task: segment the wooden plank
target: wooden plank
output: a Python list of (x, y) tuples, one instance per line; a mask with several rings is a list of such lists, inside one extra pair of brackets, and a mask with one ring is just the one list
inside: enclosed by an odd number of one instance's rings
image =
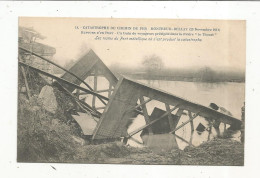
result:
[(118, 82), (118, 83), (114, 90), (114, 91), (98, 123), (93, 135), (92, 139), (99, 139), (112, 138), (125, 137), (127, 134), (127, 130), (126, 126), (128, 122), (129, 116), (130, 113), (124, 111), (128, 110), (127, 109), (135, 106), (139, 97), (139, 96), (135, 91), (137, 90), (136, 86), (132, 85), (128, 85), (128, 83), (126, 83), (122, 84), (123, 80), (122, 80)]
[[(147, 109), (145, 104), (144, 98), (142, 95), (139, 99), (140, 99), (140, 103), (144, 103), (144, 104), (141, 104), (141, 105), (143, 112), (146, 124), (149, 124), (151, 122), (149, 117)], [(148, 127), (148, 130), (149, 134), (153, 134), (152, 128), (150, 127)]]
[(99, 90), (95, 92), (98, 93), (102, 93), (114, 91), (110, 89), (105, 89), (103, 90)]
[(106, 108), (104, 107), (96, 107), (95, 109), (97, 110), (104, 109)]
[[(90, 49), (89, 52), (82, 57), (78, 59), (76, 63), (69, 69), (69, 72), (73, 73), (80, 78), (80, 79), (84, 81), (93, 68), (93, 67), (97, 62), (99, 59), (98, 57), (93, 50)], [(69, 75), (71, 74), (67, 72), (60, 77), (75, 84), (80, 85), (82, 82), (73, 76)], [(70, 86), (66, 86), (67, 89), (72, 92), (74, 89), (74, 87)]]
[(85, 92), (81, 92), (77, 95), (81, 96), (79, 95), (85, 95), (90, 93)]

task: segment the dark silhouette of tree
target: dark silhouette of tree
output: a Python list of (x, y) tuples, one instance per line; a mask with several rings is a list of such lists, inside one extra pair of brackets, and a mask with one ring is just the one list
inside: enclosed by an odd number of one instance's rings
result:
[(161, 71), (164, 66), (162, 59), (158, 56), (156, 55), (152, 55), (150, 56), (146, 56), (142, 62), (142, 64), (145, 69), (147, 73), (147, 74), (151, 74), (155, 72), (157, 73)]
[(216, 72), (214, 71), (209, 67), (205, 67), (201, 69), (198, 71), (198, 76), (200, 80), (200, 81), (205, 82), (216, 82), (217, 78), (216, 77)]

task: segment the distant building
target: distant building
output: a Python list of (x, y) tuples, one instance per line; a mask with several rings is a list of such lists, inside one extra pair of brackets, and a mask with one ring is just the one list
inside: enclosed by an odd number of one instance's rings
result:
[[(19, 27), (19, 42), (18, 40), (19, 47), (21, 47), (29, 51), (31, 51), (40, 55), (50, 60), (52, 60), (55, 53), (56, 53), (56, 49), (50, 46), (40, 43), (36, 42), (37, 39), (42, 39), (46, 38), (37, 32), (32, 28)], [(20, 60), (25, 63), (49, 73), (53, 73), (53, 65), (39, 58), (21, 50), (19, 52), (19, 60)]]

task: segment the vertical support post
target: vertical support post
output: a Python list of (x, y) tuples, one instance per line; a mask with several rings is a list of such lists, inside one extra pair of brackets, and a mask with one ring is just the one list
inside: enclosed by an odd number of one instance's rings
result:
[(128, 141), (128, 138), (124, 137), (123, 140), (123, 144), (126, 145)]
[(215, 129), (218, 137), (220, 135), (220, 131), (219, 127), (220, 125), (220, 121), (214, 120), (213, 126)]
[(78, 89), (76, 89), (76, 95), (79, 100), (79, 98), (80, 90)]
[[(76, 89), (76, 98), (79, 99), (80, 91), (79, 89)], [(80, 108), (78, 104), (77, 107), (78, 110)]]
[(210, 125), (208, 137), (207, 141), (211, 140), (210, 139), (211, 131), (212, 127)]
[(108, 98), (110, 98), (112, 91), (111, 92), (112, 88), (112, 85), (109, 81), (109, 89), (108, 94)]
[(208, 133), (209, 131), (208, 138), (208, 142), (210, 140), (210, 136), (212, 131), (212, 124), (211, 122), (209, 128)]
[(172, 130), (176, 128), (181, 117), (183, 113), (183, 109), (181, 109), (179, 108), (176, 114), (177, 118), (178, 119), (173, 120), (173, 129)]
[(23, 66), (21, 66), (22, 73), (24, 78), (25, 84), (26, 89), (29, 100), (31, 97), (31, 96), (28, 83), (27, 80), (25, 71)]
[[(98, 72), (95, 68), (93, 72), (94, 72), (94, 88), (93, 89), (95, 93), (97, 90), (97, 72)], [(92, 101), (92, 107), (95, 108), (95, 106), (96, 96), (93, 96)]]
[(169, 104), (167, 104), (165, 103), (166, 110), (168, 113), (168, 118), (170, 129), (171, 130), (175, 129), (173, 128), (174, 126), (173, 119), (170, 111), (170, 107)]
[[(146, 104), (144, 104), (140, 107), (142, 107), (143, 112), (146, 124), (149, 124), (150, 122), (150, 120), (146, 106)], [(140, 99), (140, 103), (144, 103), (145, 101), (144, 102), (144, 97), (142, 96), (138, 99)], [(149, 134), (153, 134), (151, 126), (148, 127)]]
[[(193, 120), (191, 120), (190, 124), (191, 128), (191, 130), (190, 143), (188, 144), (192, 145), (192, 142), (194, 130), (194, 125)], [(192, 119), (192, 113), (189, 111), (188, 112), (189, 118)]]

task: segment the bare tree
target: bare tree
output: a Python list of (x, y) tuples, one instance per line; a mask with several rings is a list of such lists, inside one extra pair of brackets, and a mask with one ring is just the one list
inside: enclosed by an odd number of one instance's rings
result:
[[(151, 81), (158, 77), (159, 76), (160, 76), (161, 71), (164, 66), (163, 62), (161, 58), (162, 57), (160, 57), (156, 55), (153, 55), (149, 56), (145, 56), (143, 62), (142, 60), (142, 64), (145, 69), (148, 81), (148, 84), (151, 84)], [(158, 82), (159, 84), (159, 79)]]
[(143, 59), (142, 64), (146, 70), (147, 73), (150, 74), (152, 73), (150, 72), (156, 72), (161, 71), (161, 70), (164, 66), (163, 62), (161, 58), (162, 57), (160, 57), (156, 55), (152, 55), (150, 56), (145, 56), (144, 61)]
[(211, 69), (212, 68), (206, 66), (206, 67), (200, 69), (197, 74), (200, 80), (200, 81), (205, 82), (215, 82), (216, 80), (216, 75), (215, 71)]

